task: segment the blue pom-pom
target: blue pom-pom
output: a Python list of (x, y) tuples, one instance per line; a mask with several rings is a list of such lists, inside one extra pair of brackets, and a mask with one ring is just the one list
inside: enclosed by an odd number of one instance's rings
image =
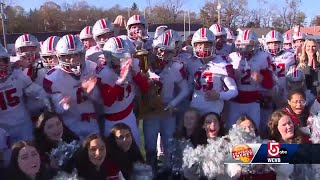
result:
[(70, 143), (63, 142), (59, 143), (58, 147), (52, 150), (50, 155), (50, 159), (54, 159), (58, 162), (58, 166), (61, 167), (62, 167), (65, 162), (72, 158), (73, 155), (77, 150), (80, 146), (80, 145), (77, 140), (76, 142), (75, 140)]

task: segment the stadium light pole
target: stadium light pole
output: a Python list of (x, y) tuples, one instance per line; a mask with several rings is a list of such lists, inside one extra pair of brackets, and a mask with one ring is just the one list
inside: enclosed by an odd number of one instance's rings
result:
[(7, 20), (6, 14), (4, 12), (4, 7), (5, 5), (3, 0), (2, 0), (0, 4), (0, 8), (1, 18), (2, 23), (3, 37), (4, 44), (3, 44), (5, 48), (7, 48), (6, 35), (6, 34), (5, 20)]
[(220, 0), (218, 0), (217, 11), (218, 9), (218, 24), (221, 24), (221, 7)]

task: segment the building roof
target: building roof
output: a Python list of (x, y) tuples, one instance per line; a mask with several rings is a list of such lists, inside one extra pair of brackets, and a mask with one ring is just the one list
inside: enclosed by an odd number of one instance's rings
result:
[(249, 29), (255, 33), (257, 33), (255, 34), (259, 37), (257, 38), (262, 38), (264, 36), (269, 32), (274, 29), (271, 28), (238, 28), (237, 32), (238, 31), (240, 30), (243, 31), (247, 29)]
[[(320, 26), (312, 26), (310, 27), (300, 27), (300, 32), (301, 32), (311, 35), (320, 35)], [(287, 34), (293, 35), (294, 33), (294, 28), (291, 29), (284, 33), (289, 33)]]

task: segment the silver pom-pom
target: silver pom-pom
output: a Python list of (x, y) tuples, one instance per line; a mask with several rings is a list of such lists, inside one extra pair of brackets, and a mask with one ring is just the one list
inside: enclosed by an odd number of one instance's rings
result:
[(57, 180), (81, 180), (81, 178), (79, 178), (76, 170), (77, 169), (73, 170), (72, 174), (67, 173), (63, 171), (59, 171), (55, 177), (52, 179)]
[(196, 148), (188, 147), (184, 150), (183, 163), (184, 173), (185, 177), (192, 179), (196, 179), (202, 176), (204, 176), (210, 179), (217, 177), (219, 175), (224, 174), (224, 164), (225, 158), (229, 152), (228, 148), (226, 148), (227, 144), (228, 144), (225, 138), (217, 138), (214, 140), (208, 140), (208, 145), (198, 145)]
[(70, 143), (62, 142), (59, 143), (58, 147), (52, 150), (50, 154), (50, 159), (53, 159), (59, 163), (57, 164), (59, 167), (63, 166), (64, 163), (71, 158), (77, 149), (79, 149), (80, 145), (77, 141), (76, 142), (75, 140)]
[(182, 169), (183, 161), (183, 153), (184, 149), (188, 146), (192, 146), (191, 142), (187, 140), (181, 139), (170, 139), (168, 148), (166, 152), (167, 155), (166, 156), (165, 166), (172, 171), (173, 174), (178, 174), (183, 172), (183, 167)]
[(319, 144), (320, 142), (320, 116), (318, 113), (317, 115), (313, 115), (312, 117), (308, 119), (310, 121), (308, 122), (311, 126), (311, 131), (310, 140), (315, 144)]
[(228, 138), (230, 139), (232, 147), (233, 146), (240, 144), (247, 143), (257, 143), (261, 141), (260, 137), (257, 137), (255, 134), (255, 132), (246, 132), (243, 128), (236, 126), (238, 125), (233, 125), (233, 126), (229, 131)]
[(135, 180), (141, 180), (139, 179), (148, 180), (152, 180), (153, 178), (152, 167), (148, 165), (140, 163), (135, 163), (133, 167), (132, 178), (130, 179)]
[(223, 138), (218, 138), (215, 140), (208, 140), (208, 144), (203, 150), (203, 154), (202, 169), (205, 176), (210, 179), (217, 177), (219, 175), (224, 174), (224, 162), (228, 152), (228, 149), (224, 148), (227, 146), (227, 141)]
[(201, 168), (201, 162), (203, 157), (202, 154), (204, 146), (199, 145), (195, 148), (191, 147), (193, 146), (188, 146), (184, 149), (183, 154), (183, 166), (182, 164), (184, 176), (189, 178), (192, 179), (197, 179), (201, 176), (203, 175)]

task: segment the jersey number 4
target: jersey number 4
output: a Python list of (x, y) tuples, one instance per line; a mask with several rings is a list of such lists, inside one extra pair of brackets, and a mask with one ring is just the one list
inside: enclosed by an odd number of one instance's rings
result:
[[(212, 89), (213, 87), (213, 73), (209, 72), (204, 72), (203, 75), (201, 71), (197, 71), (195, 74), (195, 81), (196, 83), (195, 88), (196, 90), (200, 90), (203, 89), (203, 91), (207, 91)], [(201, 81), (202, 79), (207, 83), (203, 84), (201, 82), (203, 81)]]
[(118, 96), (118, 97), (117, 101), (121, 101), (125, 98), (128, 98), (131, 92), (131, 87), (129, 84), (126, 88), (122, 88), (121, 91), (123, 92), (119, 93), (122, 95)]
[(284, 74), (285, 70), (285, 64), (283, 63), (279, 63), (278, 65), (274, 64), (271, 65), (274, 72), (276, 73), (277, 77), (285, 77), (285, 72)]
[(13, 107), (19, 104), (20, 102), (20, 100), (18, 96), (14, 96), (14, 92), (15, 93), (17, 92), (16, 88), (13, 88), (8, 90), (2, 91), (0, 93), (0, 106), (1, 110), (5, 110), (9, 107)]

